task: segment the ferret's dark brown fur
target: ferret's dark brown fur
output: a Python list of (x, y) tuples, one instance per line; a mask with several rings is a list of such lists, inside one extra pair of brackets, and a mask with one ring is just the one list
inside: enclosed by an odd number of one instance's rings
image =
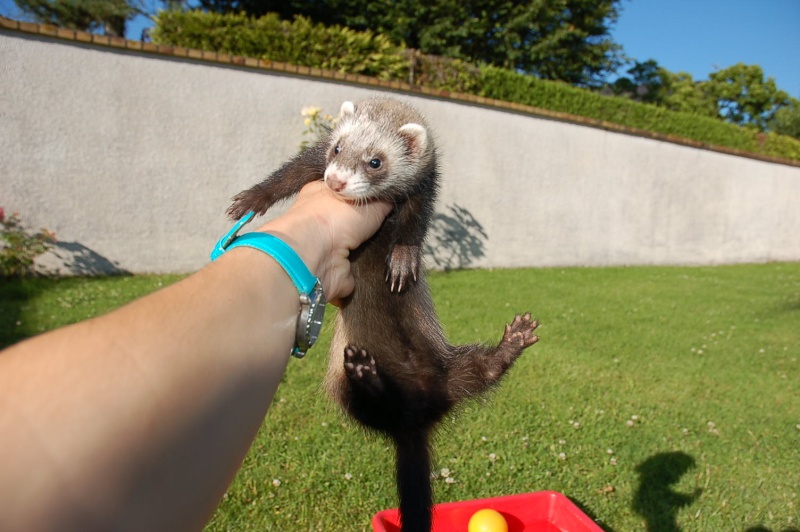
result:
[(336, 322), (326, 383), (327, 392), (357, 421), (392, 438), (397, 450), (396, 472), (403, 532), (430, 531), (432, 521), (431, 460), (430, 437), (438, 422), (461, 400), (474, 397), (496, 384), (525, 348), (539, 340), (534, 331), (539, 324), (528, 314), (516, 315), (497, 346), (475, 345), (453, 346), (447, 343), (437, 317), (421, 265), (422, 246), (433, 212), (439, 179), (434, 142), (423, 117), (412, 107), (391, 99), (369, 99), (354, 105), (346, 101), (334, 130), (314, 146), (294, 157), (261, 183), (237, 195), (227, 213), (236, 220), (251, 210), (263, 213), (276, 202), (296, 194), (305, 183), (321, 179), (341, 195), (353, 201), (366, 201), (378, 198), (394, 202), (395, 208), (375, 235), (350, 255), (356, 290), (342, 303)]

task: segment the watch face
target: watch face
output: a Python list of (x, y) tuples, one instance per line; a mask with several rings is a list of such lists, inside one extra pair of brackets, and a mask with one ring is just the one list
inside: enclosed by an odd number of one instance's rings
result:
[[(323, 322), (326, 302), (325, 296), (321, 289), (318, 290), (315, 288), (311, 295), (311, 305), (310, 314), (308, 321), (307, 329), (309, 340), (309, 347), (311, 347), (317, 340), (319, 336)], [(317, 296), (315, 300), (315, 295)]]
[(296, 347), (292, 354), (298, 357), (302, 357), (305, 353), (318, 339), (322, 326), (325, 308), (326, 300), (320, 284), (318, 282), (310, 295), (301, 294), (301, 308), (297, 328), (296, 343)]

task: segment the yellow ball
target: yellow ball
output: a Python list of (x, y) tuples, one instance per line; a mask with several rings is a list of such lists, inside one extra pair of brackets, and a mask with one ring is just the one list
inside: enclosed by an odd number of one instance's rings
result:
[(483, 509), (476, 512), (471, 518), (468, 525), (468, 532), (508, 532), (508, 526), (506, 521), (500, 513), (492, 509)]

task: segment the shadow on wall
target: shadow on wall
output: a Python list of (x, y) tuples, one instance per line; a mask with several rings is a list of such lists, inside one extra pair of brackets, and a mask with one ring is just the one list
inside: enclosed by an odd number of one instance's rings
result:
[(485, 255), (485, 241), (489, 238), (483, 227), (468, 210), (456, 204), (446, 206), (446, 213), (437, 212), (433, 217), (424, 249), (424, 253), (426, 261), (430, 268), (447, 271), (469, 267), (476, 260)]
[(81, 244), (76, 242), (57, 242), (49, 253), (37, 260), (37, 268), (42, 274), (51, 275), (91, 276), (106, 275), (130, 275), (129, 271), (119, 267), (119, 264), (112, 261)]
[(648, 532), (679, 532), (680, 528), (677, 520), (677, 514), (681, 509), (694, 503), (701, 495), (702, 489), (698, 488), (691, 494), (685, 494), (674, 491), (672, 486), (678, 482), (683, 475), (695, 466), (695, 459), (682, 452), (667, 452), (657, 454), (647, 459), (636, 467), (636, 471), (639, 475), (639, 487), (635, 493), (632, 505), (633, 510), (644, 518)]

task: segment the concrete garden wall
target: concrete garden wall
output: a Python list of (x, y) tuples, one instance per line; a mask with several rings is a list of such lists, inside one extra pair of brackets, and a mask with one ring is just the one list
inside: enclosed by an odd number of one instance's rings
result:
[(127, 41), (84, 43), (85, 34), (47, 35), (41, 30), (0, 29), (0, 206), (19, 213), (26, 223), (55, 231), (61, 243), (45, 264), (78, 273), (120, 270), (135, 272), (188, 272), (203, 266), (216, 239), (230, 226), (223, 215), (231, 196), (263, 178), (296, 151), (305, 128), (299, 110), (313, 105), (335, 114), (342, 102), (387, 92), (413, 103), (429, 117), (440, 146), (443, 186), (430, 243), (432, 266), (512, 267), (572, 265), (705, 264), (800, 260), (800, 167), (715, 152), (506, 109), (378, 87), (374, 80), (363, 83), (237, 65), (238, 60), (208, 62), (199, 53), (154, 53)]

